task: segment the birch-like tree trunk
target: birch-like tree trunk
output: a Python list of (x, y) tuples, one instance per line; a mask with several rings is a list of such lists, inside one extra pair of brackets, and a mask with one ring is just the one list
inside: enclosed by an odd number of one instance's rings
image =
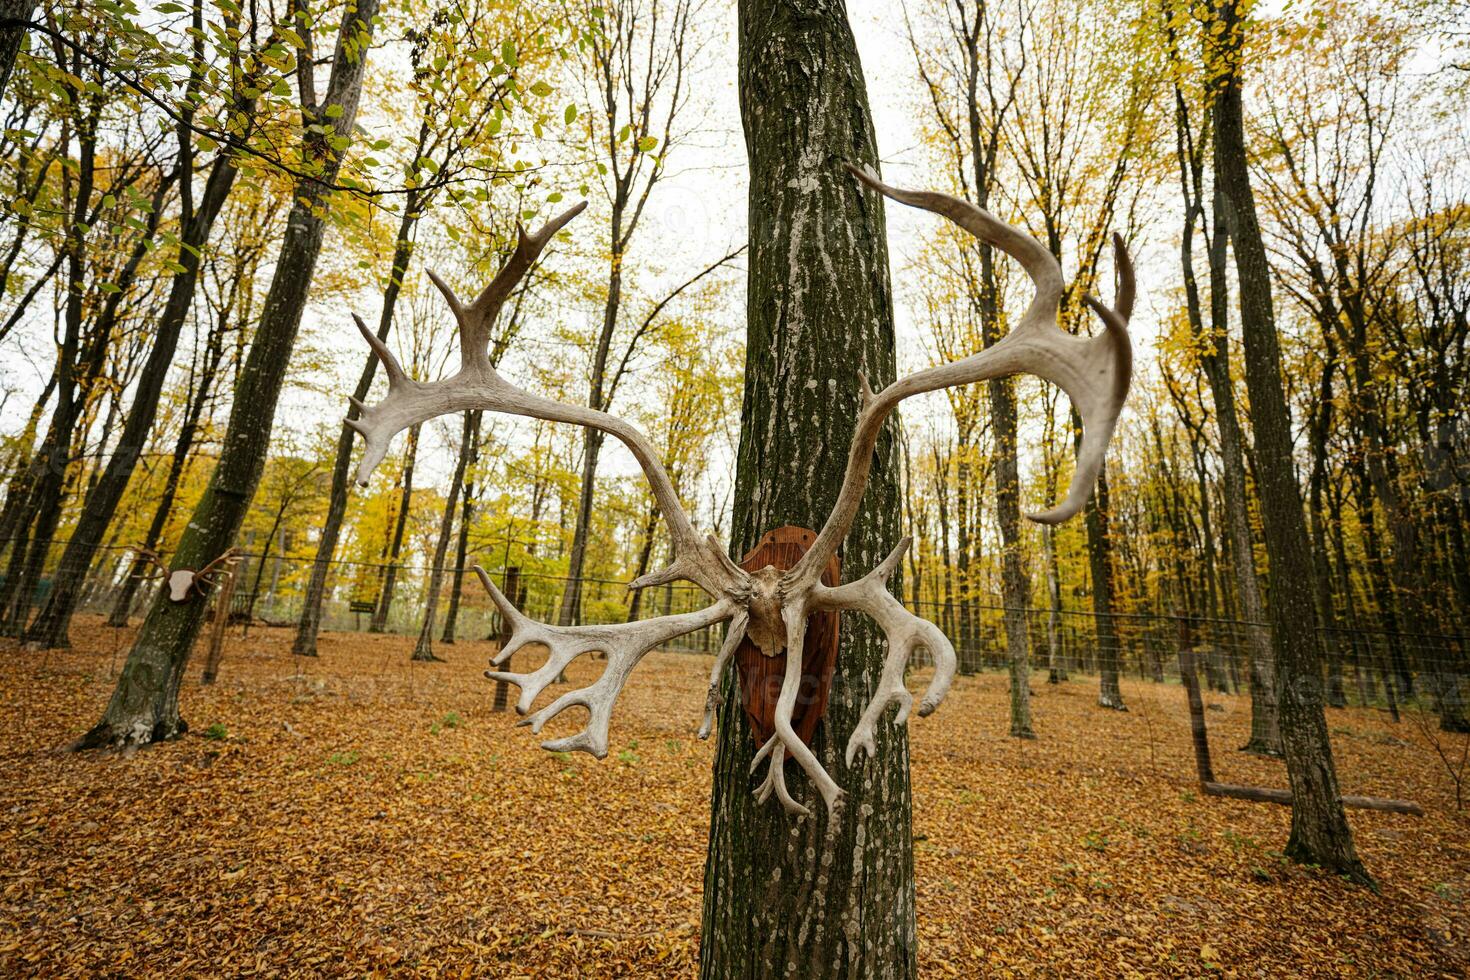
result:
[[(739, 8), (741, 106), (750, 165), (747, 375), (737, 467), (732, 554), (739, 558), (769, 529), (786, 524), (821, 527), (837, 495), (859, 409), (859, 371), (878, 389), (895, 378), (895, 354), (883, 210), (878, 196), (862, 192), (840, 166), (846, 160), (877, 164), (863, 75), (843, 4), (829, 0), (744, 0)], [(756, 747), (730, 675), (721, 716), (704, 898), (701, 976), (709, 980), (739, 977), (864, 978), (912, 977), (917, 968), (907, 731), (886, 724), (879, 732), (877, 757), (852, 770), (842, 761), (843, 747), (878, 679), (884, 649), (879, 633), (864, 617), (843, 617), (841, 650), (827, 713), (813, 740), (813, 750), (847, 790), (846, 804), (833, 824), (818, 800), (812, 818), (796, 821), (773, 802), (756, 804), (748, 769)], [(892, 424), (880, 437), (868, 492), (842, 557), (845, 578), (862, 574), (879, 562), (900, 536), (897, 445)], [(803, 779), (790, 782), (797, 797), (812, 805), (817, 794)]]

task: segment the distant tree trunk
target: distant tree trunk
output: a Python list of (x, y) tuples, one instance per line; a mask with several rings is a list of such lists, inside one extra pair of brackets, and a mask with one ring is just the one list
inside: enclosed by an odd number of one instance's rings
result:
[(1046, 524), (1042, 529), (1048, 605), (1046, 629), (1048, 644), (1048, 683), (1057, 684), (1067, 679), (1066, 670), (1062, 658), (1059, 630), (1060, 625), (1061, 595), (1059, 565), (1056, 551), (1053, 528)]
[[(1093, 495), (1089, 498), (1084, 515), (1087, 538), (1095, 622), (1096, 658), (1099, 676), (1099, 706), (1120, 711), (1127, 710), (1120, 688), (1119, 673), (1121, 642), (1114, 619), (1114, 590), (1112, 544), (1109, 516), (1110, 499), (1107, 472), (1104, 466)], [(1080, 446), (1081, 426), (1075, 423), (1074, 427)]]
[(1020, 485), (1017, 449), (1017, 410), (1013, 383), (1009, 378), (989, 382), (993, 429), (995, 436), (994, 463), (996, 474), (998, 522), (1002, 533), (1002, 587), (1009, 681), (1010, 736), (1032, 740), (1036, 737), (1031, 725), (1029, 694), (1030, 663), (1029, 656), (1028, 615), (1030, 600), (1030, 585), (1021, 550), (1020, 509), (1019, 503)]
[(453, 534), (456, 510), (470, 452), (475, 439), (479, 414), (469, 410), (464, 416), (461, 443), (441, 520), (439, 533), (432, 561), (423, 619), (421, 630), (412, 655), (414, 661), (434, 662), (440, 660), (433, 652), (433, 635), (436, 624), (439, 595), (443, 580), (444, 564), (447, 558), (449, 542)]
[[(1214, 213), (1214, 234), (1210, 242), (1211, 324), (1201, 361), (1214, 405), (1219, 440), (1225, 522), (1230, 538), (1230, 556), (1242, 618), (1249, 624), (1265, 624), (1266, 613), (1254, 562), (1254, 547), (1249, 514), (1245, 465), (1245, 438), (1238, 418), (1234, 385), (1229, 366), (1228, 315), (1229, 289), (1227, 263), (1229, 232), (1221, 191), (1217, 183)], [(1273, 651), (1269, 630), (1263, 625), (1245, 626), (1250, 669), (1252, 714), (1251, 732), (1243, 751), (1264, 755), (1281, 756)]]
[(35, 6), (34, 0), (0, 0), (0, 21), (6, 25), (0, 28), (0, 98), (4, 97), (15, 61), (22, 45), (25, 30), (11, 22), (30, 22)]
[(1236, 0), (1215, 0), (1211, 64), (1207, 65), (1215, 86), (1212, 109), (1216, 134), (1214, 167), (1237, 267), (1247, 386), (1255, 438), (1256, 473), (1271, 579), (1271, 618), (1281, 738), (1293, 799), (1290, 837), (1284, 852), (1294, 860), (1318, 865), (1361, 882), (1371, 881), (1358, 858), (1342, 805), (1324, 713), (1312, 583), (1313, 569), (1300, 489), (1293, 466), (1291, 423), (1282, 381), (1279, 343), (1274, 322), (1270, 272), (1249, 176), (1241, 82), (1241, 60), (1246, 26)]
[[(878, 196), (861, 191), (841, 168), (842, 160), (877, 165), (862, 70), (842, 4), (817, 0), (788, 3), (746, 0), (739, 4), (740, 96), (750, 166), (747, 376), (736, 475), (732, 555), (743, 556), (767, 530), (786, 524), (820, 527), (837, 495), (859, 409), (859, 370), (879, 389), (894, 379), (895, 362), (883, 208)], [(852, 616), (844, 621), (833, 697), (812, 748), (828, 771), (845, 773), (846, 803), (834, 820), (817, 801), (812, 818), (796, 821), (771, 802), (757, 805), (751, 793), (750, 764), (756, 748), (730, 674), (719, 727), (704, 894), (701, 971), (703, 979), (913, 977), (916, 969), (913, 869), (906, 730), (889, 724), (879, 730), (877, 757), (854, 771), (842, 763), (843, 744), (872, 693), (885, 647), (871, 621)], [(842, 558), (844, 578), (860, 575), (881, 560), (901, 534), (896, 429), (891, 422), (880, 436), (867, 493)], [(792, 783), (793, 794), (811, 804), (816, 792), (804, 781)]]
[[(651, 504), (642, 529), (640, 551), (634, 578), (640, 577), (648, 571), (654, 546), (659, 517), (659, 511), (657, 503)], [(628, 622), (636, 621), (639, 617), (644, 589), (631, 591), (627, 618)]]
[(405, 533), (412, 502), (414, 472), (421, 425), (416, 424), (410, 427), (405, 452), (405, 461), (401, 481), (399, 506), (391, 534), (391, 542), (388, 549), (387, 564), (377, 605), (370, 623), (369, 632), (380, 633), (385, 632), (394, 595)]
[[(332, 146), (327, 136), (310, 132), (303, 140), (306, 153), (320, 164), (319, 180), (301, 180), (296, 186), (276, 268), (250, 351), (241, 371), (218, 464), (188, 524), (175, 555), (175, 566), (199, 568), (220, 556), (233, 543), (263, 471), (280, 390), (287, 370), (323, 240), (328, 199), (322, 183), (335, 181), (341, 164), (341, 148)], [(178, 709), (178, 688), (205, 614), (206, 604), (199, 601), (175, 603), (160, 595), (143, 624), (102, 720), (79, 740), (77, 748), (117, 747), (149, 743), (176, 737), (187, 729)], [(319, 110), (310, 70), (300, 76), (304, 118), (329, 120), (333, 131), (353, 133), (378, 0), (359, 0), (342, 21), (325, 100)]]
[[(589, 428), (583, 434), (583, 458), (580, 488), (567, 574), (557, 620), (557, 625), (568, 626), (580, 621), (582, 601), (582, 579), (585, 567), (586, 550), (595, 497), (596, 475), (602, 444), (602, 433)], [(601, 408), (600, 395), (592, 407)]]
[[(353, 429), (344, 421), (339, 434), (332, 473), (327, 512), (322, 524), (317, 550), (292, 646), (292, 653), (303, 656), (316, 656), (326, 586), (348, 502), (348, 484), (355, 434)], [(383, 290), (380, 316), (376, 336), (385, 342), (391, 330), (396, 306), (413, 252), (412, 232), (423, 210), (418, 189), (410, 189), (406, 196), (396, 238), (389, 277)], [(356, 406), (369, 396), (379, 359), (370, 352), (367, 356), (347, 412), (347, 419), (356, 419), (360, 414)], [(419, 145), (420, 156), (427, 131), (427, 125), (420, 128)]]
[[(525, 587), (520, 578), (520, 568), (516, 566), (507, 566), (504, 573), (502, 592), (513, 605), (524, 610), (525, 600)], [(492, 707), (492, 711), (502, 713), (507, 709), (509, 701), (509, 684), (503, 680), (496, 680)], [(496, 637), (497, 643), (497, 651), (504, 650), (509, 643), (512, 635), (511, 623), (504, 617), (497, 614), (498, 624)], [(501, 665), (500, 669), (507, 672), (513, 669), (508, 661)]]
[(981, 667), (974, 635), (973, 581), (971, 569), (973, 548), (971, 543), (970, 522), (973, 509), (970, 503), (971, 469), (967, 456), (968, 446), (963, 440), (956, 444), (956, 505), (954, 517), (956, 529), (956, 537), (957, 647), (959, 671), (963, 674), (976, 674)]
[(449, 603), (440, 642), (451, 645), (455, 643), (457, 618), (460, 609), (468, 550), (469, 533), (474, 513), (474, 488), (475, 470), (478, 463), (482, 414), (479, 409), (471, 413), (473, 417), (473, 433), (466, 448), (467, 456), (461, 501), (461, 514), (456, 547), (456, 555)]

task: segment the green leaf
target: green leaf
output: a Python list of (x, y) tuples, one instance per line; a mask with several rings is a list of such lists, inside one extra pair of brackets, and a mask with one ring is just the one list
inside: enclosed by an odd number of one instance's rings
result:
[(578, 118), (578, 112), (576, 104), (569, 104), (565, 107), (564, 116), (565, 123), (569, 125), (573, 123)]
[(553, 90), (551, 86), (544, 81), (537, 81), (532, 85), (530, 90), (532, 94), (543, 98), (551, 94)]
[(639, 139), (637, 143), (637, 149), (641, 152), (649, 152), (658, 146), (658, 138), (651, 136), (644, 136)]

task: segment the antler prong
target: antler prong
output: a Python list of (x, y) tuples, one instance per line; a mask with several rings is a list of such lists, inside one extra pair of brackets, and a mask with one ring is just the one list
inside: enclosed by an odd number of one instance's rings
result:
[(711, 670), (704, 717), (697, 736), (702, 740), (707, 739), (712, 729), (716, 712), (721, 702), (720, 687), (724, 672), (734, 653), (745, 636), (749, 615), (746, 610), (742, 609), (734, 614), (728, 626), (727, 634)]
[(876, 753), (875, 732), (877, 724), (889, 704), (899, 705), (894, 724), (905, 724), (913, 700), (904, 683), (904, 673), (913, 652), (920, 647), (928, 649), (935, 663), (935, 672), (920, 704), (920, 717), (930, 715), (946, 696), (956, 671), (957, 663), (952, 645), (936, 625), (911, 613), (887, 590), (887, 582), (910, 546), (911, 538), (905, 536), (881, 563), (859, 580), (829, 589), (819, 583), (812, 590), (811, 606), (812, 610), (851, 610), (863, 612), (875, 621), (884, 632), (888, 649), (877, 688), (849, 739), (845, 756), (848, 765), (852, 766), (860, 748), (871, 756)]
[(391, 351), (383, 341), (379, 339), (358, 314), (354, 312), (352, 317), (360, 332), (382, 364), (391, 389), (409, 380), (407, 375)]
[(425, 267), (425, 272), (431, 282), (441, 294), (458, 320), (463, 318), (465, 308), (454, 291), (432, 268)]
[[(485, 671), (486, 678), (515, 684), (522, 689), (515, 710), (526, 717), (520, 722), (539, 734), (545, 724), (570, 706), (586, 707), (589, 716), (583, 730), (575, 735), (542, 743), (550, 751), (586, 751), (601, 759), (607, 755), (610, 720), (614, 703), (635, 667), (647, 653), (674, 638), (718, 623), (735, 615), (738, 607), (726, 598), (698, 611), (609, 626), (555, 627), (533, 621), (517, 610), (493, 583), (483, 568), (477, 565), (473, 569), (512, 631), (509, 640), (491, 662), (498, 667), (527, 645), (544, 645), (548, 650), (547, 660), (537, 669), (528, 673), (494, 670)], [(600, 677), (588, 686), (566, 692), (545, 707), (530, 713), (535, 700), (577, 657), (594, 652), (606, 653), (606, 664)]]

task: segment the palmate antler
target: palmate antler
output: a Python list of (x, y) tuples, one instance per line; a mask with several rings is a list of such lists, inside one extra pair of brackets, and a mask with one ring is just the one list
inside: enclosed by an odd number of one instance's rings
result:
[(903, 683), (906, 666), (915, 649), (926, 648), (937, 665), (918, 712), (928, 716), (945, 698), (957, 667), (953, 648), (938, 627), (906, 610), (886, 587), (911, 542), (905, 537), (879, 566), (856, 581), (830, 588), (819, 577), (846, 537), (864, 494), (879, 432), (893, 408), (910, 395), (1026, 372), (1064, 388), (1082, 417), (1084, 430), (1073, 481), (1063, 503), (1030, 519), (1044, 523), (1059, 523), (1082, 509), (1096, 480), (1131, 378), (1131, 348), (1126, 329), (1134, 298), (1133, 268), (1121, 238), (1114, 239), (1119, 285), (1114, 309), (1089, 295), (1086, 300), (1102, 319), (1106, 330), (1092, 339), (1069, 335), (1056, 324), (1064, 283), (1058, 262), (1040, 243), (977, 207), (944, 194), (898, 190), (882, 183), (872, 171), (848, 167), (864, 184), (892, 199), (942, 215), (1019, 261), (1036, 286), (1036, 295), (1015, 329), (1000, 342), (963, 360), (917, 372), (874, 394), (863, 379), (863, 403), (838, 499), (811, 549), (785, 574), (770, 567), (749, 574), (734, 564), (714, 538), (699, 538), (649, 440), (633, 425), (602, 412), (543, 399), (505, 381), (490, 364), (486, 350), (494, 317), (552, 237), (586, 206), (580, 203), (532, 235), (520, 230), (514, 255), (474, 302), (466, 305), (432, 272), (431, 277), (452, 308), (461, 330), (461, 367), (454, 376), (431, 384), (413, 380), (358, 318), (359, 328), (384, 365), (390, 389), (378, 406), (358, 406), (362, 418), (350, 422), (368, 443), (357, 477), (363, 484), (398, 431), (438, 415), (476, 408), (589, 426), (621, 439), (641, 465), (670, 528), (676, 558), (668, 568), (633, 581), (630, 589), (689, 579), (714, 597), (713, 603), (700, 611), (611, 626), (555, 627), (535, 622), (517, 611), (477, 566), (476, 570), (513, 634), (493, 662), (498, 667), (526, 645), (544, 645), (550, 652), (544, 665), (528, 674), (488, 670), (486, 676), (522, 687), (517, 710), (524, 715), (569, 663), (588, 652), (606, 653), (606, 668), (594, 684), (568, 692), (521, 721), (537, 731), (568, 707), (583, 707), (590, 717), (577, 735), (542, 743), (550, 751), (582, 750), (605, 757), (612, 705), (644, 654), (682, 635), (731, 621), (711, 675), (700, 738), (708, 736), (719, 704), (722, 674), (747, 633), (768, 656), (786, 652), (786, 670), (774, 714), (775, 732), (756, 754), (752, 768), (769, 759), (767, 775), (755, 791), (761, 801), (774, 794), (790, 813), (808, 814), (785, 787), (784, 762), (789, 755), (808, 775), (831, 811), (839, 807), (844, 793), (793, 728), (807, 618), (821, 611), (860, 611), (878, 622), (889, 645), (878, 687), (846, 744), (846, 762), (854, 766), (861, 750), (874, 755), (876, 726), (890, 704), (897, 704), (896, 724), (905, 724), (913, 699)]

